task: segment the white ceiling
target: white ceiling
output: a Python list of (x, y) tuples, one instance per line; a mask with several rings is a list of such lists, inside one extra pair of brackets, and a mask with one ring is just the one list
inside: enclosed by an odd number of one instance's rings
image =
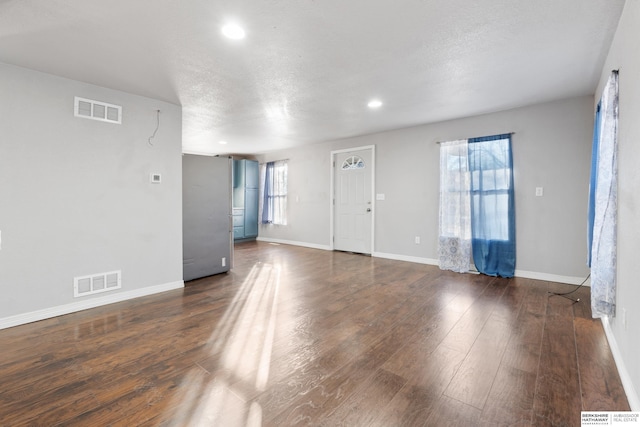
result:
[[(0, 0), (0, 61), (178, 104), (183, 106), (183, 151), (202, 153), (254, 153), (485, 113), (572, 96), (593, 94), (625, 0), (180, 0)], [(244, 26), (248, 37), (237, 42), (223, 37), (219, 28), (231, 19)], [(385, 104), (377, 110), (368, 109), (366, 103), (375, 96)], [(219, 139), (229, 141), (227, 146), (218, 144)]]

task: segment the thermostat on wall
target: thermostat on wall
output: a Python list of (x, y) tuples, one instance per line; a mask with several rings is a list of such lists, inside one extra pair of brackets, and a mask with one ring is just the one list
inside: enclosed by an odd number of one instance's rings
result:
[(151, 173), (150, 178), (151, 183), (161, 183), (161, 174), (157, 173)]

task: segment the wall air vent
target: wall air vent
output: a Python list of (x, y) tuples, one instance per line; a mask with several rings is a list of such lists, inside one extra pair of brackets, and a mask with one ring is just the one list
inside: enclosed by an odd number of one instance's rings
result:
[(113, 272), (102, 273), (74, 278), (74, 297), (79, 297), (113, 290), (121, 288), (121, 271), (111, 271)]
[(120, 124), (122, 120), (122, 107), (117, 105), (102, 102), (79, 97), (75, 97), (74, 104), (74, 115), (78, 117)]

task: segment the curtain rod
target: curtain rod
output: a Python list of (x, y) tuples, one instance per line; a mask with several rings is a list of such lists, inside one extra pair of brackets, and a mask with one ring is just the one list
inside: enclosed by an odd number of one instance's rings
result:
[[(287, 161), (291, 160), (289, 158), (285, 158), (285, 159), (274, 160), (271, 162), (280, 162)], [(262, 165), (269, 162), (261, 162), (263, 163), (259, 163), (259, 165)]]
[[(437, 143), (438, 145), (449, 141), (436, 141), (436, 145)], [(508, 133), (503, 133), (505, 134), (512, 135), (516, 133), (517, 132), (506, 132)], [(502, 134), (496, 134), (499, 135), (504, 135)], [(490, 135), (488, 136), (493, 136), (491, 135)], [(471, 139), (469, 138), (468, 138), (466, 139)], [(484, 137), (486, 137), (485, 135)], [(483, 138), (482, 136), (481, 138)]]

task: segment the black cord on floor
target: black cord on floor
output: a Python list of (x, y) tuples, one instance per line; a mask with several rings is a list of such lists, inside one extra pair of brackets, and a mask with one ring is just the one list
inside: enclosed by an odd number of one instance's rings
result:
[(575, 303), (580, 301), (580, 298), (574, 299), (567, 296), (577, 291), (582, 287), (584, 286), (584, 285), (590, 277), (590, 273), (580, 285), (579, 285), (574, 289), (572, 291), (561, 293), (551, 292), (547, 292), (550, 294), (549, 297), (556, 296), (560, 296), (570, 300), (574, 302)]

